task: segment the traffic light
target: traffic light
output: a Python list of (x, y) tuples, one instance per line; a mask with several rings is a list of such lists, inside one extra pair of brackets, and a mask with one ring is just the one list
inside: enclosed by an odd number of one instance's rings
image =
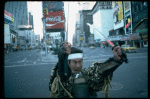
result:
[(46, 7), (44, 10), (44, 15), (48, 15), (48, 9)]

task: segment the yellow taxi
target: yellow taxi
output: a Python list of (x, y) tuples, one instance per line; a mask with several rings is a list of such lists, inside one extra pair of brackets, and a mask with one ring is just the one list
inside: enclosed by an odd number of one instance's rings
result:
[(28, 50), (31, 50), (32, 48), (33, 47), (28, 47)]
[(129, 45), (121, 45), (121, 48), (126, 52), (137, 52), (138, 51), (137, 47), (132, 47)]
[(90, 49), (95, 49), (95, 47), (94, 46), (90, 46)]

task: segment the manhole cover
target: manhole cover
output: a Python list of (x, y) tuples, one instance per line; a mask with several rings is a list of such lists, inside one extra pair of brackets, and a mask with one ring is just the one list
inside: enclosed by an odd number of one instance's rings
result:
[(123, 88), (123, 85), (118, 83), (111, 83), (109, 90), (119, 90)]

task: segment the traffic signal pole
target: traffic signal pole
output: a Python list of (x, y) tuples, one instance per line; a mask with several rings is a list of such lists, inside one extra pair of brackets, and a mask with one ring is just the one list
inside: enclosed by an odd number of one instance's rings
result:
[(45, 49), (46, 51), (45, 52), (46, 57), (47, 55), (47, 51), (46, 38), (46, 30), (45, 25), (45, 21), (44, 17), (42, 18), (43, 24), (43, 33), (44, 37), (43, 42), (44, 40)]
[[(43, 30), (44, 34), (44, 38), (45, 36), (44, 42), (45, 40), (44, 44), (45, 42), (45, 48), (46, 52), (45, 53), (47, 58), (47, 49), (46, 36), (46, 26), (45, 28), (46, 24), (44, 17), (43, 19), (43, 26), (44, 32)], [(44, 11), (44, 16), (48, 15), (48, 8), (45, 8)]]
[(45, 53), (47, 58), (47, 49), (46, 36), (46, 30), (45, 25), (46, 27), (45, 22), (45, 18), (44, 20), (44, 29), (45, 33), (44, 31), (45, 41), (44, 39), (45, 43), (45, 48), (46, 52)]

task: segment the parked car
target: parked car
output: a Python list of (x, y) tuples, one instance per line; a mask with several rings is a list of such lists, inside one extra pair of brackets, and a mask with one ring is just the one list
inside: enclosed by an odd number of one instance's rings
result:
[(138, 51), (137, 47), (132, 47), (129, 45), (121, 45), (121, 48), (126, 52), (137, 52)]
[(12, 49), (13, 51), (17, 51), (17, 47), (15, 46), (13, 46)]
[(90, 46), (90, 49), (94, 49), (95, 47), (94, 46)]

